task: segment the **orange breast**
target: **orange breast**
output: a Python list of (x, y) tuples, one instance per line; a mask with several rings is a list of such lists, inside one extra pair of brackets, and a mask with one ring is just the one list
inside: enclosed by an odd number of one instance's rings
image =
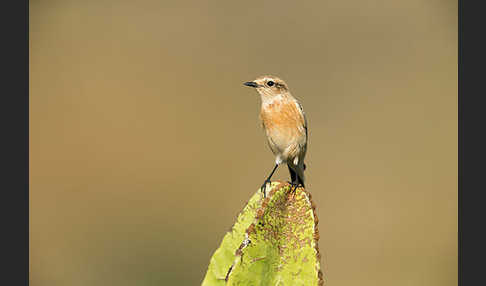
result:
[(286, 140), (292, 140), (294, 136), (299, 137), (306, 134), (302, 134), (302, 127), (305, 125), (303, 116), (293, 101), (277, 101), (270, 104), (262, 106), (260, 116), (265, 129), (266, 129), (268, 135), (272, 137), (283, 137), (276, 141)]

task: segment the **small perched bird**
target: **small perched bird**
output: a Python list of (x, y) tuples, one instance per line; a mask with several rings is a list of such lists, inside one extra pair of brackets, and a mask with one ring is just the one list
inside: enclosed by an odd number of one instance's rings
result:
[(260, 117), (267, 139), (270, 148), (276, 158), (274, 168), (268, 177), (264, 182), (261, 188), (266, 197), (265, 189), (275, 171), (281, 163), (286, 163), (290, 172), (291, 180), (291, 185), (296, 187), (292, 190), (295, 191), (300, 184), (304, 187), (304, 171), (306, 167), (304, 162), (307, 146), (307, 121), (301, 104), (292, 96), (286, 83), (281, 79), (277, 77), (267, 75), (259, 77), (253, 81), (245, 82), (244, 85), (255, 88), (260, 95), (261, 99), (261, 108)]

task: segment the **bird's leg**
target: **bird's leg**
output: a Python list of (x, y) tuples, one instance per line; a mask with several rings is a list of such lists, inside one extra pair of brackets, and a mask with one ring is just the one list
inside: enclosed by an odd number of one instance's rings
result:
[(289, 172), (291, 177), (291, 181), (287, 183), (292, 184), (296, 181), (297, 177), (296, 172), (288, 165), (287, 164)]
[(297, 187), (298, 189), (299, 184), (298, 180), (297, 182), (291, 182), (290, 187), (290, 192), (295, 194)]
[(264, 195), (264, 197), (266, 197), (266, 193), (265, 191), (267, 183), (271, 183), (270, 180), (276, 170), (278, 166), (278, 164), (276, 164), (272, 171), (261, 187), (261, 189)]
[(290, 183), (290, 192), (292, 192), (295, 196), (296, 189), (300, 186), (304, 187), (305, 189), (305, 186), (302, 179), (300, 177), (289, 165), (289, 169), (292, 181)]
[(296, 172), (288, 165), (289, 172), (291, 177), (291, 182), (289, 182), (290, 186), (290, 192), (294, 194), (299, 185), (299, 178)]

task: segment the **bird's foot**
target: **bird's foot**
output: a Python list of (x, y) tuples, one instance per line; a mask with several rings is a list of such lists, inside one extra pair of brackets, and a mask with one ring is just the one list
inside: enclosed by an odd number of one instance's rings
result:
[(297, 189), (299, 184), (296, 182), (290, 182), (290, 191), (291, 193), (295, 193), (296, 189)]
[(264, 196), (265, 199), (266, 197), (266, 190), (267, 184), (271, 184), (271, 181), (269, 180), (265, 180), (263, 184), (260, 189), (261, 189), (262, 192)]
[(290, 188), (289, 193), (293, 196), (291, 197), (295, 197), (296, 191), (299, 186), (300, 186), (302, 185), (298, 182), (289, 182), (290, 186)]

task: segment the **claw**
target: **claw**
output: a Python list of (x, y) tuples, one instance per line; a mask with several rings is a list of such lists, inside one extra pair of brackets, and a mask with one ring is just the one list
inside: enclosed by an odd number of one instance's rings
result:
[(267, 184), (270, 183), (271, 185), (271, 181), (270, 180), (266, 180), (261, 187), (261, 191), (263, 192), (264, 196), (265, 199), (266, 197), (266, 192), (265, 192)]
[(294, 196), (296, 192), (296, 190), (299, 186), (299, 183), (298, 182), (294, 183), (295, 182), (289, 182), (290, 186), (290, 194), (291, 192)]

